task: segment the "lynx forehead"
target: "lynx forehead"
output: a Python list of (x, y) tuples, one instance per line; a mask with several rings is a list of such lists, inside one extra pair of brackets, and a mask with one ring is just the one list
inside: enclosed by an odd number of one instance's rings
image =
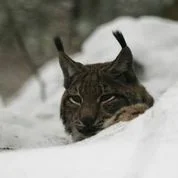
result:
[[(72, 135), (73, 141), (78, 141), (96, 134), (96, 133), (112, 124), (120, 121), (119, 118), (124, 118), (125, 121), (135, 117), (153, 105), (153, 99), (143, 86), (139, 82), (134, 71), (133, 64), (133, 59), (131, 51), (126, 42), (122, 34), (118, 31), (113, 33), (113, 34), (122, 47), (121, 51), (114, 61), (109, 62), (86, 65), (73, 61), (65, 52), (61, 41), (59, 37), (55, 37), (54, 41), (59, 53), (59, 61), (64, 77), (64, 83), (65, 91), (62, 98), (60, 111), (61, 113), (61, 118), (67, 132)], [(125, 116), (120, 117), (121, 113)]]

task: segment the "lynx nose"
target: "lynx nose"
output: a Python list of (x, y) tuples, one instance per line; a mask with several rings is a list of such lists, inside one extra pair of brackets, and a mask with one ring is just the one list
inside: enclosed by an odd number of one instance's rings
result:
[(78, 131), (87, 136), (91, 136), (95, 134), (96, 134), (97, 130), (95, 126), (94, 125), (94, 124), (96, 120), (95, 118), (91, 117), (85, 117), (80, 120), (82, 122), (83, 126), (77, 128), (78, 130)]
[(81, 121), (85, 127), (92, 127), (94, 124), (96, 120), (94, 117), (85, 117), (81, 119)]

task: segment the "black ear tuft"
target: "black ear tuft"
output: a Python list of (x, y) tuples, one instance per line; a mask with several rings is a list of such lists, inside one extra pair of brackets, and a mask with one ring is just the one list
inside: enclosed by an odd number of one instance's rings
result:
[(64, 52), (64, 48), (61, 40), (60, 37), (55, 37), (54, 40), (55, 45), (58, 51), (61, 52), (59, 51)]
[(122, 48), (124, 48), (128, 45), (127, 44), (122, 33), (118, 31), (114, 31), (116, 32), (113, 32), (113, 34), (117, 40), (120, 44)]

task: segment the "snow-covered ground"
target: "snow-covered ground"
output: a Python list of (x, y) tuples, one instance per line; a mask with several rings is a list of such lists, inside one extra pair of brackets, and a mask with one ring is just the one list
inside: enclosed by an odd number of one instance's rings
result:
[[(40, 74), (45, 81), (48, 99), (44, 104), (40, 99), (40, 89), (35, 79), (31, 79), (7, 108), (0, 107), (0, 148), (4, 148), (21, 149), (17, 151), (0, 153), (0, 177), (5, 178), (22, 178), (26, 177), (30, 178), (49, 177), (73, 178), (88, 177), (134, 178), (174, 178), (178, 177), (177, 165), (178, 159), (178, 111), (176, 107), (178, 103), (178, 83), (177, 79), (178, 73), (178, 23), (168, 20), (152, 17), (144, 17), (137, 19), (126, 17), (123, 18), (119, 18), (107, 24), (101, 26), (84, 42), (82, 53), (75, 55), (75, 59), (85, 63), (89, 63), (102, 62), (114, 59), (120, 50), (120, 47), (112, 35), (112, 31), (117, 30), (122, 31), (127, 41), (133, 52), (135, 59), (139, 61), (145, 68), (145, 72), (142, 82), (156, 99), (155, 105), (144, 114), (129, 123), (118, 123), (104, 130), (97, 135), (81, 142), (70, 144), (70, 137), (65, 134), (63, 127), (59, 119), (59, 103), (63, 90), (63, 77), (59, 67), (57, 59), (49, 63), (41, 69)], [(50, 147), (51, 148), (42, 148), (26, 150), (21, 150), (25, 148)]]

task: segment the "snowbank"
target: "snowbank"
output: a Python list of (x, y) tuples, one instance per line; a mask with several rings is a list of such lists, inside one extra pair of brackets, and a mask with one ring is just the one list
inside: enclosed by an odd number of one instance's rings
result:
[(51, 177), (55, 178), (60, 177), (77, 178), (81, 177), (90, 178), (97, 178), (99, 177), (106, 178), (110, 177), (115, 178), (128, 178), (132, 177), (143, 178), (150, 178), (166, 177), (177, 178), (178, 174), (177, 168), (178, 152), (177, 153), (178, 145), (178, 112), (173, 108), (178, 102), (178, 97), (175, 97), (178, 89), (178, 82), (176, 85), (167, 91), (155, 105), (154, 107), (128, 124), (117, 124), (109, 128), (92, 138), (78, 143), (66, 146), (62, 146), (57, 148), (39, 149), (27, 151), (20, 151), (0, 154), (0, 166), (1, 168), (0, 173), (2, 178), (9, 178), (13, 177), (22, 178), (26, 177), (33, 178), (42, 177), (44, 178)]
[(65, 135), (62, 124), (59, 120), (59, 103), (63, 90), (63, 77), (58, 65), (57, 59), (51, 62), (41, 69), (40, 74), (45, 80), (48, 98), (46, 102), (42, 103), (40, 99), (39, 87), (35, 79), (31, 79), (8, 108), (0, 110), (0, 148), (10, 147), (15, 149), (57, 146), (57, 148), (52, 148), (16, 151), (8, 153), (4, 152), (0, 153), (0, 174), (2, 178), (27, 177), (31, 178), (42, 177), (66, 177), (71, 178), (90, 177), (113, 177), (128, 178), (132, 177), (143, 178), (173, 177), (178, 178), (177, 164), (178, 158), (178, 111), (175, 109), (178, 102), (177, 90), (178, 92), (178, 83), (176, 83), (178, 74), (177, 65), (178, 67), (178, 23), (168, 20), (152, 17), (145, 17), (138, 19), (128, 17), (124, 17), (115, 20), (98, 28), (88, 40), (84, 43), (82, 53), (75, 56), (75, 59), (85, 63), (103, 62), (114, 59), (117, 55), (120, 49), (111, 32), (116, 29), (122, 31), (127, 41), (133, 52), (135, 59), (145, 66), (145, 74), (142, 81), (156, 99), (155, 105), (143, 115), (128, 123), (119, 123), (104, 130), (97, 135), (91, 138), (78, 143), (65, 145), (70, 142), (70, 138)]

